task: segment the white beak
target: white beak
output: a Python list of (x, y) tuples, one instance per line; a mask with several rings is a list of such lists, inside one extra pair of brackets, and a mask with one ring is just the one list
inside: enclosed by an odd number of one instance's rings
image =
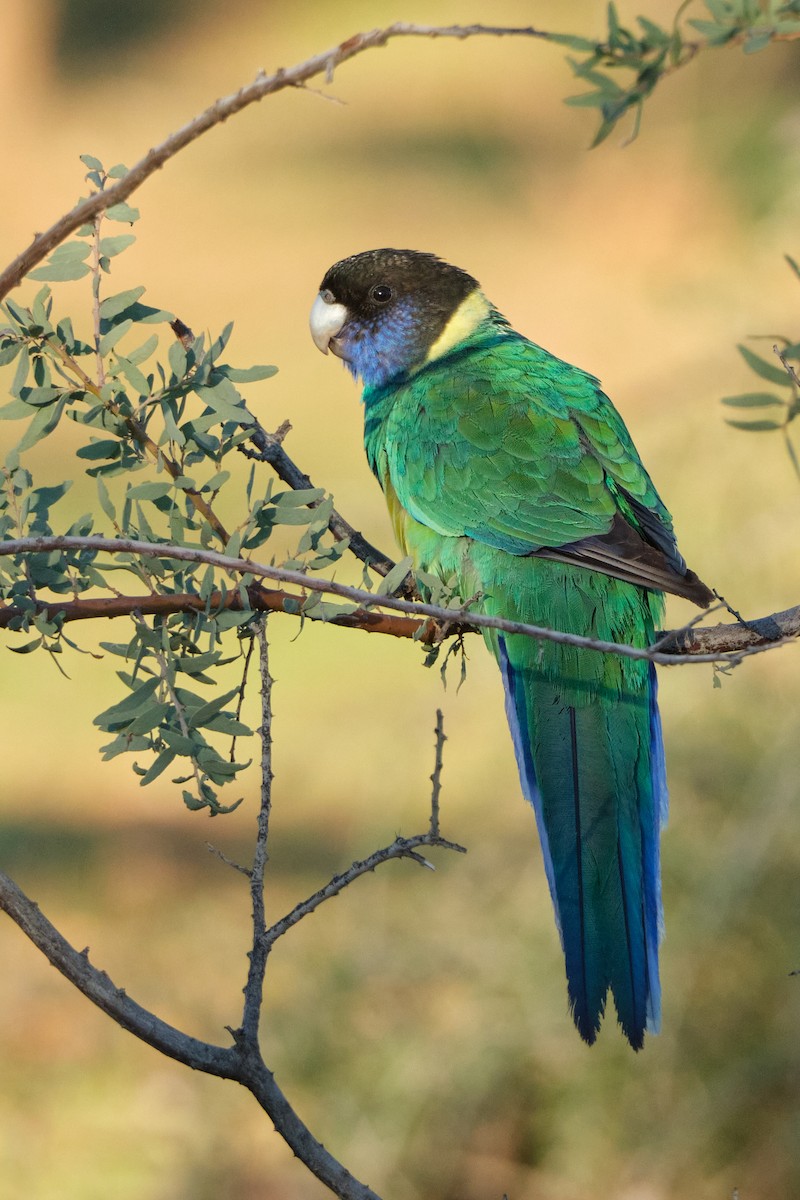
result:
[(311, 309), (309, 322), (312, 339), (319, 350), (326, 355), (329, 351), (330, 343), (341, 331), (349, 316), (349, 311), (344, 305), (334, 301), (330, 293), (326, 291), (318, 294)]

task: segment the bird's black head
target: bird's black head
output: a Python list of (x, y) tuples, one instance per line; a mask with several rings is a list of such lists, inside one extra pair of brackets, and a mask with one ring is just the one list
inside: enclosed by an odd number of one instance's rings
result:
[(362, 378), (366, 386), (377, 386), (422, 364), (464, 300), (479, 289), (475, 278), (431, 254), (410, 250), (378, 249), (351, 256), (331, 266), (324, 278), (310, 318), (312, 336), (319, 349), (326, 353), (330, 349), (345, 361), (354, 375)]

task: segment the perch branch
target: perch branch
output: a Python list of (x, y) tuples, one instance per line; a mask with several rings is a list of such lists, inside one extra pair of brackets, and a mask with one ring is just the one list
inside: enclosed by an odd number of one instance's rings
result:
[[(463, 607), (455, 610), (373, 593), (281, 567), (270, 566), (205, 549), (127, 539), (63, 535), (0, 541), (0, 556), (71, 549), (146, 556), (205, 563), (234, 574), (269, 579), (301, 588), (305, 591), (333, 595), (360, 606), (361, 611), (329, 618), (331, 622), (348, 623), (397, 636), (414, 636), (425, 624), (419, 618), (429, 618), (446, 626), (448, 634), (488, 628), (629, 658), (648, 660), (665, 666), (690, 662), (738, 664), (743, 658), (788, 644), (800, 635), (800, 606), (748, 622), (678, 630), (674, 636), (674, 653), (606, 641), (479, 613), (465, 613)], [(368, 611), (376, 607), (418, 618), (399, 626)], [(292, 598), (281, 593), (266, 593), (270, 602), (263, 607), (283, 607), (288, 600), (303, 605), (305, 597)], [(86, 602), (49, 603), (47, 608), (56, 613), (68, 603), (76, 606)], [(288, 608), (295, 615), (301, 615), (300, 608)], [(468, 622), (453, 620), (468, 615)], [(11, 617), (5, 617), (0, 624), (8, 624)], [(25, 610), (16, 610), (15, 615), (21, 616)]]

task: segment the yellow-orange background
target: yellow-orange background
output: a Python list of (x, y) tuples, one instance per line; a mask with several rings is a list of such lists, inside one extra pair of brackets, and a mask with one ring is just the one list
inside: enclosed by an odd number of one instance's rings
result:
[[(465, 687), (446, 691), (410, 643), (271, 620), (277, 754), (269, 913), (276, 916), (354, 858), (425, 823), (435, 707), (447, 715), (444, 833), (470, 846), (468, 858), (437, 859), (437, 875), (398, 863), (362, 881), (279, 944), (269, 971), (264, 1026), (268, 1062), (312, 1129), (360, 1177), (392, 1198), (556, 1200), (746, 1197), (785, 1198), (800, 1191), (800, 977), (800, 901), (796, 651), (750, 660), (714, 690), (710, 667), (660, 673), (673, 809), (665, 844), (664, 1033), (634, 1057), (609, 1018), (598, 1045), (588, 1052), (567, 1019), (563, 969), (530, 813), (520, 799), (497, 674), (475, 640)], [(742, 434), (723, 424), (720, 395), (757, 388), (732, 346), (750, 333), (797, 335), (797, 285), (780, 256), (800, 251), (800, 119), (797, 50), (714, 52), (668, 81), (647, 108), (641, 139), (622, 149), (620, 134), (591, 154), (592, 116), (560, 104), (575, 87), (559, 50), (536, 41), (398, 42), (347, 64), (326, 91), (345, 104), (290, 90), (244, 112), (182, 153), (133, 198), (142, 211), (136, 246), (114, 265), (114, 290), (145, 282), (149, 300), (175, 311), (197, 331), (234, 320), (233, 362), (276, 362), (281, 374), (246, 391), (266, 427), (291, 419), (290, 453), (369, 537), (391, 550), (389, 526), (361, 452), (358, 395), (344, 372), (310, 345), (305, 316), (324, 270), (337, 257), (378, 244), (431, 249), (470, 270), (520, 330), (603, 378), (672, 512), (688, 562), (748, 614), (770, 613), (800, 600), (797, 542), (800, 487), (777, 436)], [(249, 927), (245, 882), (206, 852), (205, 841), (246, 856), (258, 780), (250, 773), (241, 810), (209, 825), (164, 779), (142, 791), (125, 763), (100, 764), (93, 714), (120, 695), (109, 661), (71, 656), (68, 682), (45, 660), (3, 654), (0, 860), (79, 947), (141, 1002), (195, 1034), (224, 1042), (238, 1015)], [(5, 262), (82, 192), (81, 152), (129, 164), (217, 96), (269, 69), (299, 61), (358, 30), (394, 20), (511, 22), (600, 34), (604, 4), (465, 0), (174, 5), (152, 38), (103, 41), (124, 5), (96, 5), (95, 25), (80, 33), (82, 3), (6, 0), (0, 60), (3, 188), (0, 258)], [(163, 1060), (111, 1024), (49, 968), (13, 926), (0, 924), (0, 1199), (267, 1200), (321, 1195), (246, 1094)], [(44, 483), (73, 472), (68, 428), (34, 456)], [(58, 287), (59, 302), (79, 319), (89, 305), (81, 282)], [(619, 6), (668, 22), (672, 0)], [(76, 513), (94, 502), (86, 482), (77, 485)], [(77, 635), (87, 648), (110, 630)], [(692, 615), (676, 600), (671, 623)]]

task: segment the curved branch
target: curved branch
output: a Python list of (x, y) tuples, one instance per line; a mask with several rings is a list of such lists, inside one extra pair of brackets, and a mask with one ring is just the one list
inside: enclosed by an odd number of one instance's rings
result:
[(165, 1022), (135, 1002), (104, 973), (89, 962), (88, 949), (79, 953), (49, 921), (34, 902), (4, 873), (0, 871), (0, 906), (61, 974), (120, 1026), (165, 1055), (193, 1069), (224, 1078), (235, 1078), (236, 1052), (232, 1047), (225, 1048), (193, 1038)]
[[(0, 274), (0, 301), (16, 286), (30, 270), (79, 227), (95, 220), (100, 213), (127, 200), (147, 179), (178, 153), (205, 133), (245, 108), (269, 95), (289, 87), (302, 88), (311, 79), (323, 74), (329, 83), (336, 68), (365, 51), (384, 46), (394, 38), (449, 38), (463, 40), (477, 36), (503, 37), (507, 36), (528, 37), (563, 45), (566, 36), (528, 26), (522, 27), (473, 25), (429, 26), (398, 21), (387, 27), (357, 34), (289, 69), (280, 68), (270, 75), (261, 70), (254, 80), (229, 96), (218, 99), (201, 113), (150, 150), (116, 183), (101, 192), (95, 192), (57, 220), (46, 231), (36, 234), (32, 241)], [(700, 50), (709, 47), (709, 42), (688, 42), (689, 53), (662, 72), (668, 74), (692, 61)], [(773, 32), (772, 41), (792, 41), (800, 36), (799, 31)], [(748, 31), (743, 31), (724, 44), (738, 44), (746, 40)], [(598, 52), (604, 49), (604, 43), (596, 42)]]
[(92, 221), (103, 211), (125, 201), (153, 174), (175, 155), (202, 135), (248, 106), (271, 94), (289, 87), (302, 87), (309, 80), (323, 73), (330, 82), (336, 67), (365, 51), (386, 45), (391, 39), (402, 37), (453, 38), (461, 40), (476, 36), (522, 36), (551, 40), (553, 35), (530, 27), (491, 26), (476, 24), (468, 26), (428, 26), (397, 22), (387, 27), (357, 34), (299, 64), (287, 69), (281, 68), (269, 75), (261, 71), (253, 81), (229, 96), (217, 100), (203, 112), (149, 151), (123, 178), (103, 191), (94, 193), (56, 221), (45, 231), (37, 234), (27, 248), (18, 255), (0, 275), (0, 300), (16, 286), (30, 270), (76, 229)]
[[(381, 595), (286, 568), (270, 566), (205, 549), (130, 539), (63, 535), (0, 541), (0, 556), (74, 549), (206, 563), (234, 574), (274, 580), (301, 588), (305, 592), (335, 595), (361, 607), (350, 614), (316, 617), (313, 612), (302, 613), (307, 596), (294, 596), (249, 585), (248, 592), (254, 607), (350, 625), (396, 636), (410, 636), (434, 644), (449, 635), (489, 629), (572, 645), (580, 648), (668, 665), (691, 663), (738, 664), (743, 658), (794, 642), (800, 633), (800, 606), (751, 621), (704, 627), (691, 626), (661, 634), (655, 647), (645, 648), (601, 640), (470, 611), (465, 607), (453, 609)], [(42, 606), (52, 615), (71, 611), (75, 620), (81, 609), (91, 604), (95, 609), (80, 616), (119, 615), (133, 611), (184, 611), (182, 596), (153, 597), (48, 602)], [(0, 627), (25, 614), (25, 610), (0, 607)], [(377, 607), (415, 617), (414, 622), (369, 611)], [(419, 636), (426, 621), (418, 618), (429, 618), (441, 625)], [(189, 596), (185, 608), (193, 611), (199, 607), (199, 597)], [(674, 642), (675, 650), (667, 652), (658, 647)]]
[(239, 1046), (223, 1047), (193, 1038), (165, 1022), (135, 1002), (104, 973), (89, 962), (88, 951), (78, 952), (42, 913), (37, 905), (4, 873), (0, 871), (0, 906), (65, 978), (124, 1029), (167, 1056), (195, 1070), (239, 1083), (248, 1089), (272, 1120), (276, 1129), (293, 1151), (320, 1180), (345, 1200), (380, 1200), (374, 1192), (354, 1178), (314, 1137), (290, 1105), (257, 1051), (243, 1052)]

